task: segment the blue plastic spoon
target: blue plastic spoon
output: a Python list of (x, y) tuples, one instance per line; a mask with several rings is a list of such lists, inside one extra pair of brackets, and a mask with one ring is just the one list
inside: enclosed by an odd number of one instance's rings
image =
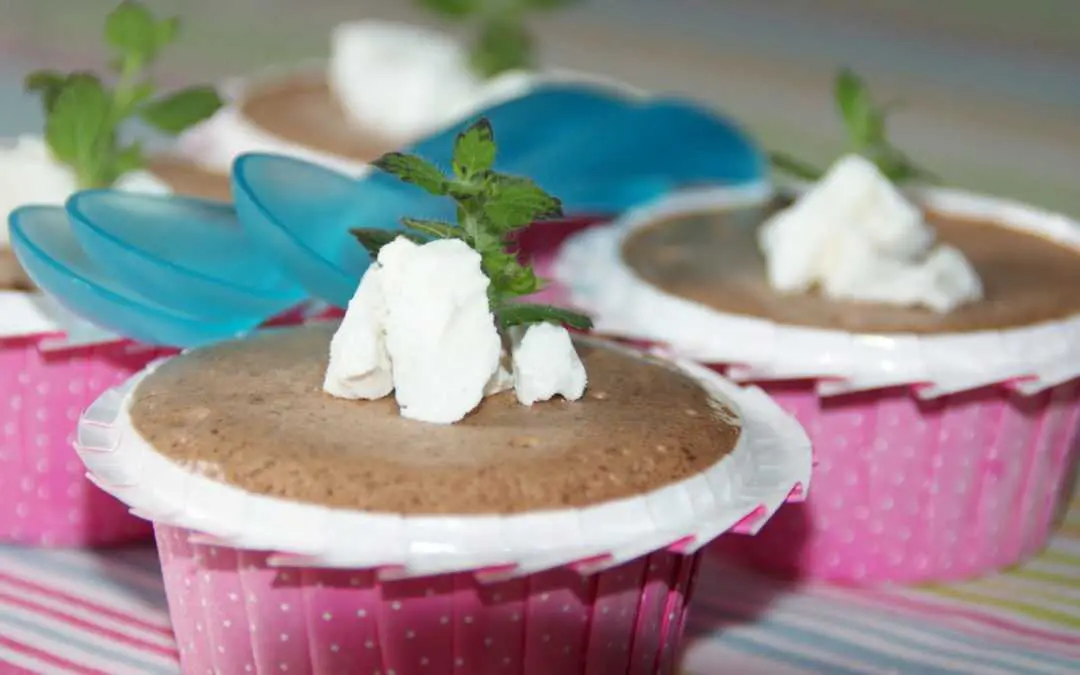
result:
[(239, 317), (226, 321), (213, 322), (160, 306), (133, 292), (126, 285), (118, 283), (99, 265), (86, 254), (73, 234), (64, 208), (56, 206), (27, 206), (15, 210), (10, 217), (11, 246), (32, 280), (42, 289), (75, 314), (107, 330), (150, 344), (191, 347), (223, 340), (244, 333), (261, 323), (257, 318)]
[(115, 282), (161, 306), (183, 313), (214, 320), (231, 320), (243, 316), (261, 320), (280, 313), (304, 300), (306, 294), (251, 242), (244, 231), (231, 205), (177, 196), (144, 195), (112, 190), (90, 190), (75, 194), (66, 204), (73, 232), (87, 255), (108, 272)]

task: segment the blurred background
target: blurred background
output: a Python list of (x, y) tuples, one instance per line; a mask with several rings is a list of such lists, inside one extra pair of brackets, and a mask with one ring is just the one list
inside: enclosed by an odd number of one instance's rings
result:
[[(1080, 2), (1074, 0), (644, 0), (584, 0), (577, 7), (537, 21), (534, 27), (547, 64), (603, 73), (652, 90), (683, 93), (718, 106), (765, 139), (766, 144), (825, 161), (839, 149), (840, 129), (832, 108), (831, 81), (836, 68), (846, 63), (865, 75), (878, 98), (903, 100), (904, 108), (893, 118), (893, 135), (901, 147), (954, 184), (1021, 198), (1080, 216)], [(374, 17), (432, 23), (407, 0), (148, 0), (156, 11), (184, 16), (184, 37), (168, 53), (162, 77), (177, 82), (212, 80), (327, 54), (330, 27), (345, 20)], [(116, 0), (1, 0), (0, 11), (0, 136), (40, 128), (37, 105), (20, 93), (22, 74), (34, 67), (85, 68), (100, 64), (101, 25)]]

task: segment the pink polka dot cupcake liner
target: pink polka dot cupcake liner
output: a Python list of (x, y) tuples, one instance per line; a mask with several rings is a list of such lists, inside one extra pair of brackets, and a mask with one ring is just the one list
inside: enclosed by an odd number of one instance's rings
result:
[(85, 469), (72, 448), (77, 418), (97, 397), (166, 352), (117, 343), (48, 350), (44, 347), (52, 335), (34, 335), (0, 339), (0, 494), (5, 498), (0, 513), (0, 542), (49, 547), (86, 547), (118, 544), (147, 539), (152, 535), (147, 523), (129, 514), (127, 507), (86, 480)]
[(473, 573), (447, 574), (427, 578), (380, 581), (373, 572), (270, 567), (265, 554), (191, 542), (189, 531), (160, 525), (156, 529), (170, 611), (185, 673), (192, 675), (233, 673), (329, 675), (486, 675), (673, 675), (699, 556), (658, 552), (587, 577), (566, 567), (506, 581), (481, 583)]
[[(813, 444), (815, 490), (804, 503), (782, 510), (755, 538), (727, 537), (718, 547), (776, 575), (857, 583), (945, 581), (976, 577), (1019, 563), (1045, 546), (1070, 489), (1080, 450), (1080, 317), (1006, 330), (935, 336), (893, 335), (863, 336), (837, 331), (809, 329), (723, 313), (667, 294), (641, 280), (621, 259), (622, 240), (637, 228), (680, 214), (729, 209), (761, 200), (762, 190), (692, 190), (643, 208), (614, 223), (575, 233), (560, 242), (558, 232), (530, 253), (538, 257), (538, 271), (559, 281), (544, 292), (547, 300), (577, 306), (593, 314), (598, 332), (658, 348), (669, 355), (711, 365), (736, 381), (757, 384), (805, 427)], [(922, 197), (936, 211), (1039, 234), (1080, 250), (1080, 223), (1021, 204), (937, 188)]]
[(821, 398), (812, 382), (762, 383), (763, 389), (805, 426), (815, 451), (814, 491), (805, 502), (782, 510), (754, 538), (731, 538), (724, 546), (756, 567), (783, 576), (872, 583), (958, 580), (979, 576), (1018, 563), (1040, 551), (1050, 536), (1074, 473), (1080, 420), (1080, 382), (1074, 381), (1028, 396), (1006, 386), (994, 386), (922, 401), (906, 387)]
[[(40, 295), (20, 292), (0, 292), (0, 314), (5, 322), (0, 328), (0, 494), (5, 498), (0, 510), (0, 543), (63, 548), (112, 546), (152, 539), (152, 526), (131, 514), (128, 507), (87, 479), (85, 468), (73, 448), (80, 414), (104, 393), (133, 376), (155, 360), (174, 354), (177, 350), (148, 347), (89, 328)], [(274, 319), (273, 325), (288, 325), (323, 316), (307, 307)]]

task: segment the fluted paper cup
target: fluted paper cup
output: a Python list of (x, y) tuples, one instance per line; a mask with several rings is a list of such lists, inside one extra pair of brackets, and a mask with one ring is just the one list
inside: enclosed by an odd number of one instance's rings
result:
[(708, 370), (684, 362), (683, 367), (738, 416), (742, 431), (735, 450), (701, 473), (638, 496), (581, 508), (507, 515), (405, 516), (326, 508), (248, 493), (175, 464), (152, 448), (131, 425), (126, 406), (142, 374), (102, 396), (81, 418), (77, 448), (95, 481), (155, 524), (168, 598), (185, 673), (258, 673), (441, 675), (500, 673), (584, 675), (669, 675), (673, 670), (701, 547), (727, 531), (755, 532), (785, 501), (803, 496), (809, 484), (810, 450), (804, 431), (757, 389), (737, 387)]
[(0, 290), (0, 406), (0, 493), (4, 498), (0, 508), (0, 543), (53, 547), (72, 547), (109, 545), (150, 538), (151, 531), (146, 523), (130, 515), (126, 506), (85, 480), (85, 469), (73, 450), (76, 424), (81, 412), (105, 391), (121, 382), (167, 352), (134, 345), (80, 324), (40, 294)]

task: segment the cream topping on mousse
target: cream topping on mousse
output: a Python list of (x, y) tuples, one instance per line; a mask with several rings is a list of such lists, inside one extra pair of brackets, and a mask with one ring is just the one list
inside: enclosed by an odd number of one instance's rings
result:
[(485, 398), (513, 388), (519, 403), (528, 406), (560, 395), (571, 401), (583, 397), (587, 374), (565, 326), (591, 327), (589, 318), (567, 309), (519, 301), (521, 297), (536, 293), (543, 286), (532, 267), (519, 260), (513, 248), (513, 233), (538, 221), (562, 217), (562, 203), (528, 178), (493, 171), (498, 150), (490, 122), (483, 117), (457, 135), (453, 147), (452, 174), (416, 155), (389, 152), (373, 164), (382, 171), (457, 204), (457, 223), (402, 217), (403, 234), (361, 227), (351, 231), (373, 260), (348, 307), (340, 327), (332, 340), (323, 390), (335, 397), (377, 399), (394, 392), (402, 417), (443, 424), (460, 421)]
[(983, 286), (974, 268), (958, 248), (936, 242), (936, 233), (917, 206), (908, 201), (871, 161), (853, 153), (838, 160), (822, 178), (791, 206), (770, 218), (759, 231), (759, 245), (765, 257), (768, 281), (774, 290), (784, 293), (806, 293), (816, 288), (829, 298), (906, 306), (922, 306), (943, 313), (983, 298)]
[(584, 395), (586, 372), (565, 328), (544, 322), (509, 331), (510, 370), (488, 298), (489, 279), (482, 272), (480, 255), (459, 239), (440, 239), (421, 245), (401, 236), (382, 248), (376, 261), (364, 276), (331, 343), (323, 391), (340, 398), (375, 400), (394, 392), (402, 417), (442, 424), (460, 421), (486, 397), (512, 388), (524, 406), (560, 395), (574, 401)]
[(379, 134), (393, 141), (405, 143), (452, 122), (486, 104), (522, 94), (530, 85), (535, 76), (525, 71), (511, 71), (486, 80), (470, 68), (467, 51), (459, 41), (445, 33), (409, 24), (372, 20), (340, 24), (331, 34), (331, 55), (327, 71), (328, 85), (352, 121), (359, 127)]

